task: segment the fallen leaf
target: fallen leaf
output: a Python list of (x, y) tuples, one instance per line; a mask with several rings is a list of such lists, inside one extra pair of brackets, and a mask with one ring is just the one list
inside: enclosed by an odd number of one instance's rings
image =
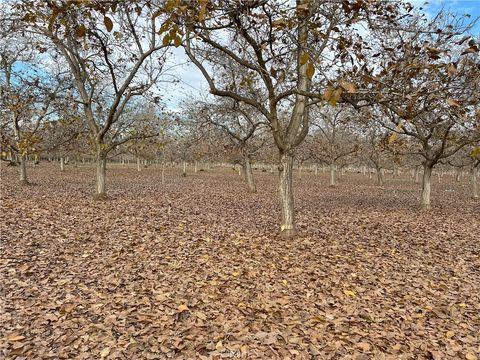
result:
[(356, 348), (357, 347), (364, 351), (369, 351), (371, 349), (371, 345), (369, 343), (365, 342), (360, 342), (356, 344)]
[(188, 311), (189, 309), (189, 308), (186, 304), (182, 304), (178, 306), (177, 310), (180, 312)]
[(7, 340), (12, 342), (19, 341), (25, 339), (25, 337), (20, 335), (12, 335), (8, 337)]
[(102, 359), (106, 357), (110, 354), (110, 348), (108, 347), (106, 348), (104, 348), (100, 353), (100, 355)]
[(447, 103), (452, 106), (455, 107), (459, 107), (461, 106), (459, 102), (453, 99), (447, 99)]

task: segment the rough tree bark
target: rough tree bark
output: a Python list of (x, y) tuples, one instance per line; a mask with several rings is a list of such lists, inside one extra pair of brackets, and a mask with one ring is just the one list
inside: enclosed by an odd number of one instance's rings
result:
[(421, 204), (421, 208), (424, 210), (429, 210), (431, 207), (430, 201), (431, 189), (431, 178), (433, 166), (433, 164), (425, 160), (424, 165), (424, 170), (422, 187)]
[(414, 175), (414, 183), (417, 184), (419, 183), (419, 166), (415, 166)]
[(245, 173), (245, 178), (248, 188), (251, 193), (255, 193), (256, 191), (256, 187), (253, 175), (251, 163), (250, 158), (246, 155), (244, 160), (245, 164), (245, 167), (244, 165)]
[(472, 197), (475, 198), (479, 198), (478, 189), (478, 168), (474, 166), (472, 166), (471, 173), (472, 191)]
[(187, 167), (187, 162), (185, 161), (183, 161), (183, 169), (182, 176), (185, 177), (187, 176), (187, 171), (186, 173)]
[(106, 154), (101, 153), (97, 154), (96, 175), (96, 189), (95, 200), (103, 200), (107, 199), (106, 190), (106, 160), (107, 162)]
[(286, 238), (293, 238), (296, 233), (294, 215), (294, 202), (292, 184), (293, 164), (294, 158), (292, 154), (287, 152), (285, 153), (280, 153), (279, 166), (279, 176), (280, 184), (279, 188), (280, 192), (281, 208), (281, 225), (280, 234)]
[(162, 173), (161, 178), (162, 184), (165, 184), (165, 161), (163, 161), (162, 164)]
[(136, 156), (137, 171), (139, 171), (140, 173), (141, 169), (141, 165), (139, 156)]
[(332, 187), (335, 186), (335, 163), (333, 160), (330, 164), (330, 184), (328, 184)]
[(381, 187), (384, 183), (384, 179), (383, 170), (381, 167), (376, 167), (377, 179), (377, 185)]
[(26, 167), (26, 161), (25, 156), (21, 155), (19, 156), (20, 174), (20, 179), (19, 177), (20, 182), (24, 184), (28, 184), (29, 183), (28, 181)]

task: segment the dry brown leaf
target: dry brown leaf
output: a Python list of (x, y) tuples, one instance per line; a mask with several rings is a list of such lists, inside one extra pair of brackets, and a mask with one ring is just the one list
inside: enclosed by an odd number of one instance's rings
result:
[(16, 334), (12, 334), (14, 335), (10, 335), (7, 339), (9, 341), (13, 342), (20, 341), (26, 338), (25, 337), (25, 336), (18, 335)]
[(110, 354), (110, 349), (111, 348), (107, 347), (105, 348), (100, 351), (100, 355), (102, 359), (106, 357)]
[(186, 304), (182, 304), (178, 306), (177, 310), (180, 312), (188, 311), (189, 309), (188, 305)]

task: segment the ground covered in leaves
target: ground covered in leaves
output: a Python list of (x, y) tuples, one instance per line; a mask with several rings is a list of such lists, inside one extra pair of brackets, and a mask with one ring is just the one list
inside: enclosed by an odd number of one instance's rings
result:
[(93, 168), (69, 168), (62, 172), (51, 164), (29, 169), (34, 186), (18, 186), (16, 168), (1, 169), (0, 270), (0, 359), (207, 359), (212, 358), (293, 359), (478, 359), (480, 350), (480, 245), (479, 202), (469, 198), (468, 179), (457, 182), (447, 176), (441, 184), (433, 183), (433, 211), (426, 213), (417, 210), (419, 187), (408, 178), (390, 179), (382, 189), (362, 174), (347, 174), (334, 189), (327, 186), (327, 174), (307, 174), (295, 179), (296, 208), (300, 235), (294, 242), (276, 237), (279, 214), (275, 174), (256, 172), (258, 194), (248, 194), (238, 175), (230, 169), (210, 170), (182, 177), (179, 170), (168, 170), (165, 185), (161, 185), (160, 169), (151, 168), (140, 171), (116, 167), (108, 171), (109, 202), (93, 202)]

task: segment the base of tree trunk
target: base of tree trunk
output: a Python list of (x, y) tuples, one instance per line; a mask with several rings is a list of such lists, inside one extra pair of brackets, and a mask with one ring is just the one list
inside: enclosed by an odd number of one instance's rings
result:
[(102, 194), (95, 194), (93, 198), (96, 201), (105, 201), (109, 199), (107, 195), (104, 193), (100, 193)]
[(431, 210), (431, 205), (429, 204), (421, 204), (421, 210), (423, 211), (427, 211)]
[(283, 229), (282, 231), (281, 229), (279, 234), (282, 238), (287, 239), (293, 239), (297, 234), (297, 233), (296, 229)]
[(33, 184), (28, 181), (29, 180), (23, 179), (25, 180), (21, 180), (19, 181), (21, 185), (27, 185), (25, 186), (31, 185)]

